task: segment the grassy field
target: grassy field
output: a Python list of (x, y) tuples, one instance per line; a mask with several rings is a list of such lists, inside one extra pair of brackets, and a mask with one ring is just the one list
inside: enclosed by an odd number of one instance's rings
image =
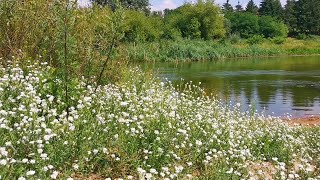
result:
[(234, 112), (214, 98), (206, 95), (201, 89), (193, 85), (186, 85), (174, 88), (170, 83), (159, 82), (155, 79), (146, 80), (143, 73), (136, 69), (131, 70), (132, 78), (124, 83), (114, 84), (107, 84), (94, 91), (94, 87), (87, 85), (80, 80), (75, 79), (70, 92), (71, 103), (69, 117), (64, 107), (63, 81), (51, 74), (52, 70), (44, 65), (33, 65), (23, 70), (16, 66), (0, 69), (0, 175), (2, 179), (88, 179), (92, 178), (97, 179), (242, 179), (257, 178), (264, 179), (268, 177), (279, 179), (320, 179), (319, 169), (320, 163), (320, 127), (307, 128), (289, 126), (281, 120), (256, 114), (252, 111), (243, 113), (239, 111), (241, 104), (237, 104)]
[(301, 40), (290, 38), (286, 39), (276, 39), (270, 40), (266, 39), (250, 40), (237, 40), (236, 42), (232, 42), (232, 40), (218, 41), (183, 40), (179, 41), (165, 41), (148, 43), (124, 44), (120, 47), (120, 52), (122, 59), (126, 59), (130, 61), (187, 61), (210, 60), (214, 60), (226, 58), (251, 57), (268, 56), (306, 55), (313, 55), (320, 54), (320, 42), (319, 38), (315, 38), (307, 40)]

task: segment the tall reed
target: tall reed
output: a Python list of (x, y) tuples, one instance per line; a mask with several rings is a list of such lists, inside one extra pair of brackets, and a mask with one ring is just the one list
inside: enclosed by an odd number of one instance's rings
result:
[[(251, 57), (266, 56), (292, 55), (309, 54), (320, 54), (319, 43), (314, 43), (302, 42), (295, 40), (289, 40), (283, 44), (276, 44), (271, 41), (273, 40), (265, 40), (265, 42), (258, 44), (253, 44), (251, 45), (245, 42), (232, 43), (228, 41), (213, 41), (191, 40), (181, 40), (179, 41), (164, 41), (148, 43), (124, 44), (120, 49), (119, 55), (120, 53), (123, 58), (133, 61), (188, 61), (211, 60), (216, 60), (226, 58)], [(295, 47), (289, 44), (297, 44)], [(302, 46), (298, 44), (303, 43)]]

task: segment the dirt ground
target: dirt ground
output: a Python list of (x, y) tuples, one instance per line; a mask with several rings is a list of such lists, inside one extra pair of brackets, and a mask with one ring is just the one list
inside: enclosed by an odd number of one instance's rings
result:
[(287, 121), (289, 125), (307, 126), (319, 126), (320, 124), (320, 116), (309, 116), (311, 117), (298, 118), (290, 120), (286, 120), (286, 123)]

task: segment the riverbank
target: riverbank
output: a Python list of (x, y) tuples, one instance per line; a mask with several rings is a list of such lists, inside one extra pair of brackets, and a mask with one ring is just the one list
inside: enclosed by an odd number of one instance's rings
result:
[(276, 42), (275, 40), (264, 39), (263, 41), (255, 43), (250, 43), (245, 40), (234, 42), (230, 41), (232, 40), (218, 41), (183, 40), (177, 41), (164, 41), (148, 43), (126, 44), (122, 44), (119, 49), (119, 53), (122, 59), (126, 59), (132, 61), (190, 61), (213, 60), (232, 58), (259, 57), (289, 56), (320, 55), (320, 40), (317, 38), (309, 40), (300, 40), (291, 38), (287, 38), (280, 42)]
[(277, 179), (300, 178), (320, 178), (320, 173), (318, 169), (320, 165), (319, 127), (315, 127), (306, 129), (301, 127), (290, 127), (280, 119), (253, 113), (240, 111), (241, 104), (235, 106), (232, 110), (226, 107), (213, 97), (206, 96), (202, 89), (193, 85), (185, 85), (184, 91), (178, 91), (170, 84), (163, 83), (153, 79), (147, 80), (142, 72), (137, 69), (130, 70), (132, 81), (128, 81), (123, 84), (108, 84), (95, 88), (75, 78), (70, 86), (70, 108), (69, 117), (65, 109), (64, 84), (62, 80), (52, 74), (48, 67), (40, 67), (35, 65), (24, 71), (18, 67), (1, 69), (0, 78), (1, 103), (0, 110), (0, 173), (2, 179), (49, 179), (88, 179), (94, 177), (98, 179), (190, 179), (194, 178), (205, 179), (248, 179), (252, 177), (257, 177), (264, 179), (269, 176), (268, 169), (260, 168), (256, 165), (266, 163), (274, 168), (273, 178)]
[(320, 116), (308, 116), (310, 117), (296, 118), (289, 120), (285, 120), (289, 125), (296, 126), (310, 127), (319, 126), (320, 124)]

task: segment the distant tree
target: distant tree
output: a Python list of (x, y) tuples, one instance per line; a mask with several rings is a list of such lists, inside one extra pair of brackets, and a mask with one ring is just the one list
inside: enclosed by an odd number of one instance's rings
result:
[(157, 16), (146, 16), (145, 13), (133, 10), (126, 10), (125, 13), (125, 24), (123, 29), (124, 33), (124, 37), (123, 40), (130, 42), (139, 42), (154, 41), (160, 39), (160, 38), (162, 34), (161, 29), (163, 25), (163, 22), (161, 17)]
[(295, 7), (296, 3), (295, 0), (287, 0), (284, 11), (284, 21), (287, 26), (288, 26), (289, 30), (290, 33), (293, 34), (297, 31), (297, 18), (296, 5)]
[(233, 13), (228, 17), (230, 21), (231, 25), (231, 34), (238, 34), (243, 38), (248, 38), (253, 36), (259, 34), (259, 17), (251, 13), (244, 13), (236, 12), (238, 13)]
[(250, 13), (257, 14), (259, 8), (258, 7), (254, 2), (253, 0), (250, 0), (247, 5), (246, 8), (246, 10), (245, 11)]
[(177, 31), (181, 33), (182, 37), (187, 38), (201, 38), (207, 40), (211, 40), (216, 38), (220, 38), (225, 36), (224, 19), (220, 10), (220, 8), (215, 5), (211, 2), (199, 2), (195, 4), (185, 4), (174, 10), (169, 15), (165, 17), (165, 21), (167, 25), (171, 26), (171, 31), (176, 33)]
[(230, 5), (229, 0), (227, 0), (226, 3), (223, 4), (223, 10), (226, 12), (233, 12), (233, 8), (231, 4)]
[(166, 16), (170, 14), (170, 13), (174, 11), (172, 10), (167, 8), (163, 10), (164, 16)]
[(239, 12), (243, 11), (243, 7), (242, 6), (240, 3), (240, 1), (238, 1), (238, 3), (235, 7), (237, 12)]
[(150, 12), (149, 4), (149, 0), (90, 0), (93, 2), (103, 6), (108, 6), (112, 9), (114, 10), (116, 7), (116, 3), (119, 2), (123, 8), (131, 9), (146, 12)]
[(262, 0), (261, 5), (260, 3), (259, 14), (262, 15), (267, 16), (271, 16), (276, 18), (278, 19), (282, 19), (283, 17), (283, 8), (282, 8), (280, 0)]
[(186, 23), (185, 35), (186, 37), (192, 39), (196, 39), (201, 38), (201, 34), (200, 27), (201, 25), (198, 19), (199, 18), (193, 17), (195, 18), (192, 18), (190, 22), (187, 25)]
[(310, 34), (314, 34), (319, 35), (320, 33), (320, 1), (318, 0), (298, 0), (296, 3), (296, 9), (297, 25), (298, 31), (301, 33)]
[(259, 19), (259, 30), (262, 35), (267, 38), (282, 37), (287, 37), (288, 33), (288, 29), (286, 25), (273, 17), (269, 16), (261, 16)]

